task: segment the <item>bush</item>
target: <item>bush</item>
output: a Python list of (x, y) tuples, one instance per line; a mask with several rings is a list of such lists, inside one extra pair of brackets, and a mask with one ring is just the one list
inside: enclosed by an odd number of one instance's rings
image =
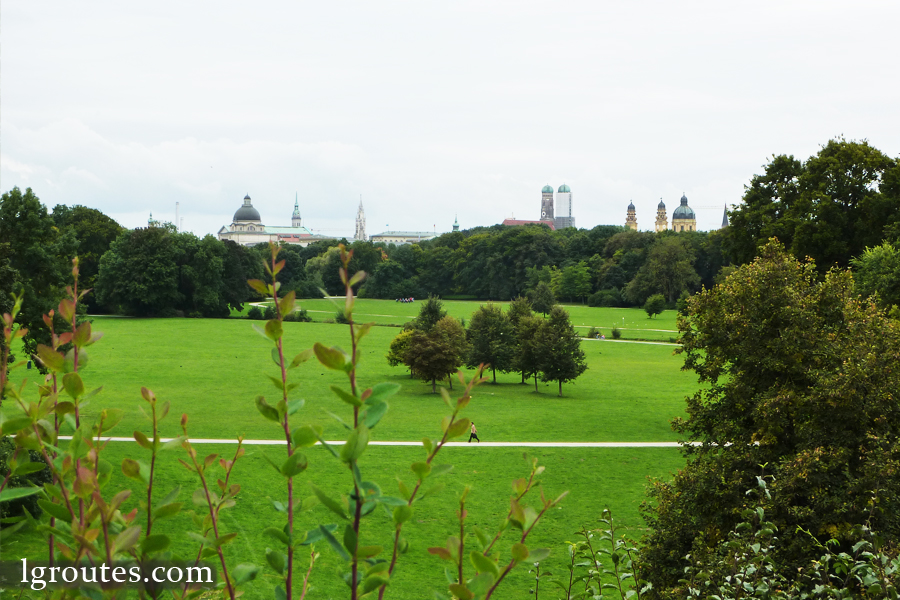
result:
[(263, 314), (263, 319), (266, 320), (271, 320), (276, 318), (276, 313), (274, 308), (270, 306), (267, 306)]
[(621, 292), (617, 289), (607, 289), (597, 291), (588, 298), (588, 305), (594, 307), (620, 307), (624, 305), (624, 301), (622, 297)]
[[(31, 515), (36, 517), (41, 514), (41, 510), (37, 503), (40, 495), (33, 495), (25, 497), (13, 499), (0, 503), (0, 518), (4, 519), (23, 515), (23, 508), (27, 510)], [(49, 469), (45, 468), (40, 471), (24, 476), (12, 476), (7, 483), (7, 488), (13, 488), (39, 486), (53, 481)], [(15, 444), (9, 436), (3, 436), (0, 440), (0, 474), (9, 473), (9, 461), (15, 451)], [(43, 463), (43, 458), (37, 451), (27, 451), (31, 462)], [(21, 451), (18, 463), (26, 462)]]
[(595, 327), (591, 327), (588, 332), (587, 334), (587, 338), (593, 339), (599, 337), (600, 333), (599, 329)]
[(612, 335), (613, 339), (620, 339), (621, 337), (621, 332), (619, 328), (615, 326), (612, 329)]
[(335, 314), (334, 322), (340, 324), (349, 324), (349, 321), (342, 310), (338, 310)]
[(282, 319), (287, 322), (311, 322), (312, 318), (308, 316), (307, 309), (301, 309), (291, 312)]
[(203, 314), (199, 311), (193, 311), (188, 314), (189, 319), (190, 318), (203, 318)]
[(263, 315), (262, 310), (257, 306), (252, 306), (247, 313), (247, 318), (253, 320), (263, 320)]
[(665, 310), (666, 304), (665, 297), (661, 294), (654, 294), (647, 299), (643, 307), (643, 308), (647, 313), (649, 318), (651, 318)]

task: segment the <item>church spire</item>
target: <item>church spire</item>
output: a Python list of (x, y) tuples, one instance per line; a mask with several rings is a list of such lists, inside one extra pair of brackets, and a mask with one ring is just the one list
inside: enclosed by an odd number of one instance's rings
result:
[(360, 201), (356, 221), (356, 226), (354, 239), (360, 241), (366, 241), (365, 222), (365, 215), (362, 200), (360, 194)]
[(295, 203), (293, 211), (292, 216), (291, 226), (295, 228), (302, 227), (302, 220), (300, 212), (299, 205), (298, 195), (295, 191)]

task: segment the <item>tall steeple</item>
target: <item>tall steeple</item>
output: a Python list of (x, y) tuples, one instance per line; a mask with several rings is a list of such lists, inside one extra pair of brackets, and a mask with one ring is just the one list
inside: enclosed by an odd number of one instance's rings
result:
[(459, 216), (455, 215), (455, 219), (454, 223), (452, 227), (452, 231), (454, 232), (458, 232), (459, 230), (458, 217)]
[(295, 191), (295, 203), (293, 212), (292, 217), (291, 226), (295, 228), (302, 227), (302, 219), (300, 214), (298, 196)]
[(729, 226), (728, 212), (727, 203), (725, 206), (722, 224), (721, 228), (725, 228)]
[(365, 216), (361, 196), (356, 220), (356, 226), (354, 239), (360, 241), (366, 241), (365, 222)]
[(658, 232), (664, 231), (668, 229), (668, 223), (667, 218), (666, 207), (661, 197), (657, 210), (657, 218), (655, 224), (655, 231)]
[(626, 222), (625, 226), (630, 229), (636, 231), (638, 226), (636, 218), (636, 211), (635, 207), (631, 201), (627, 208)]

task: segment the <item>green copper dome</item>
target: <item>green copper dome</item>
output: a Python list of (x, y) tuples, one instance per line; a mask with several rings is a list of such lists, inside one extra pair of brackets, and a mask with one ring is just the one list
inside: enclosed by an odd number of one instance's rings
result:
[(547, 185), (545, 185), (542, 189), (542, 193), (550, 193), (552, 194), (554, 190), (553, 189), (551, 186)]
[(677, 207), (673, 213), (672, 218), (673, 220), (680, 219), (695, 219), (695, 214), (693, 210), (687, 204), (688, 200), (684, 194), (681, 198), (681, 203), (679, 207)]
[(247, 194), (244, 199), (244, 204), (234, 213), (233, 222), (246, 221), (260, 221), (260, 213), (252, 206), (250, 197)]
[(570, 187), (568, 185), (564, 184), (558, 188), (558, 193), (570, 193), (571, 191)]

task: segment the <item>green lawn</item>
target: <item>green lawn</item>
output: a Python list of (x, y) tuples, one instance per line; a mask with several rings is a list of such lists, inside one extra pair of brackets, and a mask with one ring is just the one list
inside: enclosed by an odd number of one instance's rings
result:
[[(621, 330), (623, 339), (639, 339), (669, 341), (677, 338), (676, 311), (668, 310), (651, 319), (642, 309), (593, 307), (579, 304), (562, 304), (569, 313), (573, 325), (585, 335), (590, 327), (597, 327), (610, 339), (612, 327), (617, 326)], [(412, 303), (404, 304), (389, 300), (367, 299), (356, 299), (356, 319), (362, 322), (400, 325), (415, 318), (422, 303), (419, 299)], [(314, 321), (333, 319), (338, 308), (343, 306), (343, 299), (300, 299), (297, 304), (306, 310)], [(471, 301), (444, 301), (444, 307), (450, 315), (468, 320), (478, 307), (487, 302)], [(496, 302), (506, 310), (508, 302)], [(247, 305), (242, 313), (250, 309)]]
[[(261, 393), (273, 399), (279, 394), (264, 375), (278, 373), (269, 356), (271, 343), (251, 329), (251, 322), (241, 320), (94, 318), (93, 328), (105, 337), (89, 349), (90, 363), (82, 372), (87, 388), (104, 387), (83, 412), (90, 419), (103, 407), (124, 408), (126, 417), (110, 434), (127, 437), (135, 430), (149, 431), (141, 412), (140, 386), (146, 386), (172, 405), (172, 413), (160, 428), (163, 436), (178, 435), (180, 414), (189, 413), (191, 437), (280, 439), (280, 430), (257, 413), (253, 399)], [(674, 346), (585, 340), (589, 370), (574, 383), (563, 385), (564, 398), (556, 397), (556, 384), (522, 385), (517, 374), (498, 374), (498, 384), (482, 384), (464, 414), (477, 422), (481, 438), (486, 441), (675, 441), (670, 419), (683, 414), (685, 396), (697, 389), (696, 377), (680, 370), (681, 358), (673, 355)], [(684, 462), (677, 448), (548, 448), (528, 450), (548, 468), (542, 479), (549, 495), (570, 489), (571, 494), (535, 532), (534, 544), (555, 549), (546, 567), (561, 573), (566, 542), (581, 525), (594, 526), (606, 506), (637, 537), (643, 524), (638, 512), (648, 476), (666, 478)], [(445, 587), (442, 562), (424, 551), (430, 545), (442, 545), (456, 527), (453, 515), (457, 495), (466, 483), (473, 486), (469, 524), (495, 530), (508, 509), (511, 481), (528, 473), (521, 448), (448, 448), (438, 461), (455, 464), (455, 470), (444, 477), (448, 487), (442, 494), (419, 505), (408, 533), (412, 547), (395, 578), (393, 598), (424, 598)], [(360, 378), (364, 387), (386, 380), (402, 384), (401, 392), (390, 401), (390, 412), (373, 432), (372, 439), (418, 441), (424, 436), (439, 437), (441, 419), (449, 410), (425, 382), (410, 379), (404, 367), (390, 368), (384, 357), (397, 327), (373, 327), (363, 342)], [(261, 536), (264, 528), (277, 523), (278, 515), (269, 501), (284, 495), (282, 481), (261, 457), (264, 452), (277, 457), (279, 448), (252, 446), (234, 474), (243, 487), (237, 508), (226, 518), (226, 527), (241, 533), (229, 551), (234, 562), (264, 563), (264, 550), (275, 542)], [(325, 411), (347, 416), (350, 408), (335, 398), (328, 386), (346, 381), (313, 360), (292, 372), (301, 384), (294, 395), (308, 401), (294, 421), (321, 423), (330, 439), (342, 439), (345, 431)], [(408, 465), (424, 452), (411, 447), (370, 447), (361, 462), (364, 476), (381, 484), (386, 494), (396, 494), (395, 474), (411, 479)], [(297, 353), (317, 342), (347, 346), (348, 327), (321, 323), (285, 323), (287, 353)], [(298, 478), (306, 496), (305, 480), (313, 480), (336, 497), (350, 484), (342, 467), (322, 449), (310, 450), (310, 469)], [(338, 557), (325, 546), (313, 580), (320, 587), (314, 598), (344, 597), (345, 589), (338, 576)], [(160, 462), (159, 494), (178, 484), (184, 487), (181, 498), (187, 502), (197, 482), (175, 461), (182, 453), (177, 449)], [(670, 327), (672, 314), (651, 321), (634, 310), (598, 309), (570, 306), (573, 321), (622, 315), (642, 326)], [(360, 299), (356, 315), (382, 315), (396, 323), (416, 313), (416, 306)], [(39, 557), (46, 551), (44, 540), (32, 535), (3, 542), (3, 557)], [(498, 598), (525, 598), (531, 582), (524, 569), (514, 573)], [(133, 443), (111, 443), (105, 457), (117, 466), (125, 456), (141, 458), (146, 452)], [(191, 526), (186, 516), (166, 523), (180, 553), (192, 550), (183, 532)], [(266, 575), (249, 589), (246, 598), (271, 598), (274, 576)], [(382, 537), (364, 538), (367, 543), (385, 543), (389, 517), (379, 513), (370, 522)], [(447, 302), (450, 314), (468, 318), (478, 302)], [(331, 520), (326, 510), (318, 507), (302, 526)], [(234, 447), (202, 445), (198, 451), (232, 453)], [(130, 509), (144, 492), (137, 488), (125, 508)], [(35, 383), (38, 372), (17, 370), (15, 380), (27, 373)], [(113, 486), (132, 486), (132, 482), (119, 475)], [(317, 301), (324, 311), (327, 300)]]
[[(90, 363), (83, 373), (87, 388), (104, 387), (85, 410), (88, 415), (102, 407), (123, 408), (127, 414), (119, 429), (128, 432), (144, 425), (139, 409), (141, 385), (151, 388), (159, 398), (171, 401), (173, 414), (190, 414), (192, 435), (199, 437), (233, 438), (241, 434), (249, 438), (278, 438), (278, 428), (260, 417), (253, 403), (257, 394), (275, 398), (278, 392), (265, 376), (278, 374), (269, 356), (271, 343), (253, 331), (246, 320), (95, 318), (93, 328), (104, 333), (103, 339), (89, 349)], [(668, 426), (672, 418), (683, 415), (684, 397), (697, 388), (694, 375), (680, 371), (681, 358), (672, 354), (673, 346), (586, 340), (583, 344), (590, 369), (576, 381), (563, 386), (563, 399), (558, 397), (555, 383), (540, 383), (536, 394), (532, 382), (524, 386), (516, 374), (498, 374), (498, 384), (486, 383), (478, 388), (466, 415), (477, 423), (485, 441), (671, 441), (678, 439)], [(390, 413), (378, 438), (392, 440), (418, 440), (443, 417), (447, 408), (426, 382), (410, 379), (404, 367), (389, 367), (384, 357), (397, 328), (373, 327), (362, 345), (361, 383), (367, 386), (383, 381), (396, 381), (403, 389), (390, 403)], [(343, 414), (345, 406), (327, 387), (346, 383), (341, 375), (311, 361), (292, 372), (302, 385), (293, 394), (308, 401), (299, 418), (324, 425), (329, 436), (341, 436), (342, 428), (323, 411)], [(286, 347), (291, 356), (319, 341), (329, 345), (346, 345), (348, 326), (318, 323), (286, 323)], [(163, 424), (163, 435), (178, 435), (177, 418)]]
[[(571, 494), (540, 523), (529, 540), (529, 547), (550, 547), (553, 551), (543, 567), (559, 574), (565, 570), (565, 543), (582, 526), (597, 527), (602, 510), (609, 506), (624, 532), (639, 538), (642, 524), (638, 511), (648, 476), (665, 478), (684, 463), (677, 449), (660, 448), (568, 449), (551, 448), (531, 451), (547, 469), (541, 479), (547, 495), (556, 495), (567, 489)], [(455, 515), (459, 493), (467, 484), (472, 487), (468, 504), (468, 530), (476, 526), (493, 535), (508, 511), (512, 480), (529, 472), (520, 449), (483, 448), (446, 448), (436, 462), (454, 464), (454, 470), (439, 478), (448, 488), (416, 505), (416, 512), (404, 530), (411, 549), (401, 558), (389, 599), (417, 599), (431, 597), (431, 590), (446, 590), (443, 561), (425, 552), (428, 546), (444, 546), (447, 537), (459, 531)], [(281, 447), (247, 447), (248, 454), (238, 462), (232, 479), (243, 486), (236, 507), (223, 514), (224, 531), (240, 533), (228, 549), (229, 564), (249, 562), (265, 566), (265, 549), (277, 543), (261, 533), (266, 527), (283, 525), (282, 516), (270, 502), (287, 497), (282, 479), (263, 458), (262, 453), (279, 458)], [(360, 460), (363, 478), (377, 482), (388, 495), (398, 495), (394, 476), (401, 475), (409, 485), (413, 479), (409, 464), (425, 455), (421, 448), (395, 447), (370, 447)], [(321, 448), (309, 449), (310, 468), (294, 480), (302, 497), (311, 495), (306, 482), (313, 481), (335, 498), (349, 489), (349, 477), (344, 468)], [(199, 485), (194, 476), (176, 461), (185, 454), (178, 448), (165, 454), (159, 464), (156, 492), (160, 498), (177, 485), (183, 486), (179, 500), (186, 502), (185, 510), (192, 510), (190, 496)], [(318, 590), (311, 598), (346, 598), (346, 588), (339, 575), (344, 567), (335, 553), (324, 542), (316, 548), (323, 554), (312, 578)], [(173, 549), (181, 556), (194, 556), (197, 547), (183, 532), (194, 530), (190, 518), (186, 515), (160, 522), (153, 533), (168, 533), (173, 540)], [(34, 535), (3, 542), (3, 555), (6, 560), (44, 557), (45, 542)], [(379, 509), (363, 522), (363, 543), (389, 546), (390, 518)], [(512, 573), (496, 597), (506, 599), (526, 598), (530, 584), (524, 564)], [(266, 565), (263, 576), (247, 588), (246, 599), (272, 598), (277, 576)], [(104, 455), (117, 466), (125, 456), (140, 459), (147, 454), (135, 444), (111, 443)], [(298, 528), (309, 529), (323, 522), (334, 522), (333, 514), (320, 506), (299, 518)], [(122, 508), (129, 511), (146, 492), (143, 487), (119, 474), (110, 484), (115, 489), (128, 486), (135, 492)], [(201, 456), (214, 452), (231, 457), (235, 446), (196, 445)], [(512, 537), (506, 537), (499, 549), (507, 558)], [(305, 568), (309, 556), (301, 556), (300, 567)]]

